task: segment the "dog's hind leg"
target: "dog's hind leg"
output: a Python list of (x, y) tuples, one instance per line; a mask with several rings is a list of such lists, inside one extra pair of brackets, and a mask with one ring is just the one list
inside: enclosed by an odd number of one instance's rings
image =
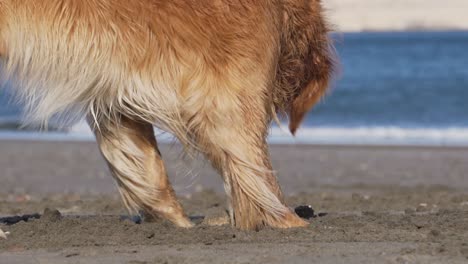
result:
[(120, 120), (108, 120), (97, 122), (89, 116), (88, 121), (95, 134), (102, 153), (108, 164), (112, 174), (116, 180), (124, 202), (127, 208), (131, 211), (135, 212), (139, 210), (143, 210), (145, 216), (160, 217), (167, 219), (180, 227), (191, 227), (193, 225), (186, 216), (180, 204), (177, 200), (173, 189), (168, 179), (160, 153), (158, 149), (152, 125), (148, 123), (135, 121), (125, 117), (121, 117)]
[(268, 125), (268, 115), (263, 109), (263, 104), (258, 102), (257, 99), (243, 97), (238, 100), (225, 100), (220, 108), (197, 112), (196, 117), (190, 120), (198, 120), (198, 126), (192, 123), (192, 127), (196, 127), (198, 144), (201, 150), (211, 161), (213, 165), (222, 175), (229, 200), (229, 206), (231, 210), (231, 221), (235, 227), (246, 230), (254, 230), (266, 226), (285, 228), (307, 226), (307, 222), (301, 219), (291, 210), (284, 203), (281, 190), (271, 166), (266, 140)]

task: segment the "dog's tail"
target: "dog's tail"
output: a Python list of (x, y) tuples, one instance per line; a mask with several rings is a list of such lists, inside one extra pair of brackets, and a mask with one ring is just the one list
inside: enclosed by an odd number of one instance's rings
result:
[(318, 50), (313, 58), (310, 71), (311, 78), (308, 84), (305, 85), (297, 94), (291, 103), (289, 113), (289, 129), (294, 136), (308, 111), (320, 101), (320, 100), (326, 93), (330, 84), (330, 81), (334, 71), (334, 63), (330, 51), (326, 50)]
[(331, 78), (335, 70), (335, 52), (330, 35), (331, 27), (324, 18), (323, 9), (319, 0), (302, 2), (294, 0), (287, 0), (284, 5), (285, 11), (285, 18), (283, 28), (283, 39), (279, 71), (281, 71), (279, 78), (280, 87), (277, 96), (284, 98), (275, 101), (281, 102), (277, 108), (286, 111), (290, 118), (289, 128), (292, 134), (295, 134), (306, 114), (324, 95), (329, 87)]

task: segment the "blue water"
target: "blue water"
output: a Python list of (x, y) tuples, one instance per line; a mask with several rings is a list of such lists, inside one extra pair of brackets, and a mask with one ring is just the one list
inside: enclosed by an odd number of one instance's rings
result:
[(311, 126), (381, 126), (426, 127), (438, 128), (452, 126), (459, 126), (468, 127), (468, 32), (430, 32), (406, 33), (367, 33), (347, 34), (335, 37), (337, 43), (336, 47), (342, 64), (342, 77), (338, 79), (331, 95), (308, 117), (307, 124)]
[(10, 95), (6, 90), (2, 89), (0, 89), (0, 128), (1, 130), (1, 125), (4, 120), (17, 120), (21, 113), (21, 108), (19, 105), (15, 104)]
[[(348, 33), (333, 36), (340, 62), (340, 71), (330, 93), (308, 116), (304, 123), (304, 128), (299, 134), (299, 141), (334, 143), (340, 142), (379, 143), (398, 143), (461, 144), (468, 145), (468, 32), (402, 32), (398, 33)], [(0, 92), (0, 127), (8, 121), (10, 125), (4, 125), (4, 129), (16, 130), (10, 121), (19, 119), (20, 107), (6, 103), (9, 99), (5, 92)], [(272, 135), (280, 141), (289, 142), (298, 142), (286, 138), (284, 133), (275, 128)], [(10, 132), (8, 137), (28, 136), (26, 133), (19, 134)], [(85, 129), (77, 128), (74, 134), (87, 133)]]

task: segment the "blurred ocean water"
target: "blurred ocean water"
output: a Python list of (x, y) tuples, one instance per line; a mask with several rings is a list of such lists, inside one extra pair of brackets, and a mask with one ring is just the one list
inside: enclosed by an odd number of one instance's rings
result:
[[(309, 114), (296, 138), (292, 138), (287, 132), (287, 124), (283, 129), (273, 126), (270, 141), (274, 143), (377, 144), (464, 145), (468, 145), (468, 32), (394, 32), (382, 33), (347, 33), (333, 36), (341, 63), (340, 72), (329, 95)], [(20, 139), (83, 140), (93, 140), (92, 134), (83, 122), (66, 132), (43, 132), (19, 130), (21, 107), (12, 103), (7, 92), (0, 90), (0, 138)], [(162, 140), (168, 140), (168, 136), (163, 136)]]

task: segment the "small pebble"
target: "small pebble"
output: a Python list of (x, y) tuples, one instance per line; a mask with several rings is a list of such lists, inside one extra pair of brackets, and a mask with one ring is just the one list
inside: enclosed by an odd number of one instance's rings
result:
[(434, 236), (434, 237), (442, 235), (440, 234), (442, 233), (438, 230), (431, 230), (430, 233), (430, 235)]
[(229, 225), (230, 223), (230, 218), (228, 212), (215, 207), (207, 211), (202, 222), (202, 224), (210, 226), (218, 226)]
[[(141, 216), (137, 215), (125, 215), (120, 217), (120, 221), (124, 221), (122, 222), (128, 221), (130, 223), (137, 224), (141, 224), (143, 220)], [(149, 222), (153, 222), (149, 220), (151, 219), (145, 219), (145, 221)]]
[(426, 203), (421, 203), (416, 209), (417, 212), (424, 212), (428, 211), (428, 207)]
[(302, 205), (304, 206), (299, 206), (295, 208), (295, 213), (300, 217), (306, 219), (310, 219), (316, 217), (315, 215), (315, 211), (313, 209), (310, 205)]
[(230, 223), (230, 221), (229, 216), (219, 216), (221, 217), (209, 218), (205, 218), (203, 222), (201, 223), (210, 226), (218, 226), (229, 225)]
[(353, 193), (352, 196), (352, 200), (356, 202), (360, 202), (369, 200), (370, 198), (370, 196), (368, 195), (364, 195), (356, 193)]
[(60, 212), (56, 209), (52, 209), (46, 208), (44, 211), (43, 215), (41, 216), (41, 220), (43, 220), (51, 222), (56, 222), (61, 220), (62, 218), (62, 216)]
[(196, 225), (202, 224), (205, 219), (205, 216), (190, 216), (189, 218), (191, 222), (195, 224)]

